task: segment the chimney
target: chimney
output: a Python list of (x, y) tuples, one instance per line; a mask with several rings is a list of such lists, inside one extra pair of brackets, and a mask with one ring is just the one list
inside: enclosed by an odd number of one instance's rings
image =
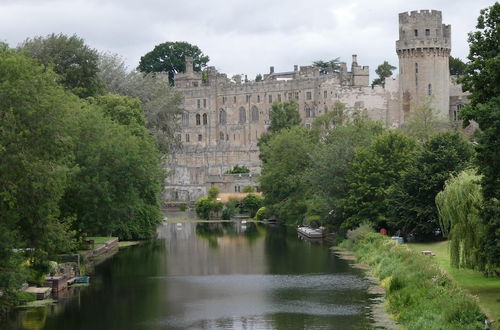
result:
[(186, 56), (185, 59), (185, 64), (186, 68), (185, 72), (186, 74), (190, 74), (193, 73), (193, 58), (188, 56)]
[(270, 66), (270, 74), (273, 74), (274, 72), (274, 66)]
[(357, 56), (358, 55), (354, 54), (352, 56), (352, 66), (356, 66), (358, 65), (357, 62)]
[(298, 71), (298, 65), (294, 65), (294, 70), (295, 72)]

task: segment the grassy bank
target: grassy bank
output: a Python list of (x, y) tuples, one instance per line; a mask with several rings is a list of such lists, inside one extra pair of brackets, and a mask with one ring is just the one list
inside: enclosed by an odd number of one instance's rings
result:
[(496, 321), (496, 329), (500, 320), (500, 278), (485, 277), (481, 272), (468, 269), (459, 269), (451, 267), (447, 240), (442, 242), (424, 243), (412, 243), (407, 246), (418, 252), (425, 250), (430, 250), (436, 255), (431, 258), (450, 274), (460, 287), (467, 289), (471, 293), (479, 298), (479, 304), (482, 310), (487, 314), (489, 318)]
[(485, 316), (481, 311), (475, 298), (459, 287), (441, 267), (424, 256), (404, 245), (400, 245), (379, 234), (369, 233), (357, 237), (352, 248), (359, 261), (370, 265), (373, 272), (380, 280), (386, 291), (386, 301), (388, 310), (394, 317), (396, 321), (406, 329), (483, 329)]

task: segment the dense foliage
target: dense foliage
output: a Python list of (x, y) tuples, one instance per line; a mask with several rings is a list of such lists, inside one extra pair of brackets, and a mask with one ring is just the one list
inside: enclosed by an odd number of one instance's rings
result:
[(445, 234), (450, 240), (450, 254), (451, 264), (456, 267), (479, 268), (484, 268), (484, 259), (482, 258), (481, 247), (484, 236), (484, 226), (480, 220), (479, 214), (483, 201), (481, 189), (479, 183), (480, 177), (472, 170), (468, 170), (463, 172), (447, 181), (445, 189), (436, 196), (436, 203), (439, 209), (440, 221), (441, 226)]
[(128, 71), (122, 58), (117, 55), (101, 54), (99, 57), (99, 69), (98, 76), (104, 84), (105, 89), (111, 93), (137, 98), (142, 102), (142, 106), (146, 121), (146, 125), (150, 134), (155, 140), (161, 152), (167, 153), (179, 146), (178, 141), (175, 137), (180, 128), (180, 121), (178, 120), (183, 111), (181, 105), (182, 99), (180, 93), (176, 91), (166, 83), (162, 76), (154, 73), (146, 74), (134, 70)]
[(62, 85), (75, 94), (81, 97), (86, 97), (99, 94), (102, 90), (102, 83), (98, 77), (98, 54), (96, 50), (91, 48), (85, 44), (84, 40), (75, 35), (71, 36), (67, 36), (62, 34), (51, 34), (45, 37), (37, 37), (27, 40), (18, 48), (23, 52), (29, 56), (37, 59), (39, 63), (50, 67), (59, 75), (59, 79)]
[(291, 223), (298, 223), (302, 221), (302, 218), (307, 208), (304, 197), (307, 192), (307, 188), (305, 184), (305, 172), (310, 167), (311, 161), (309, 152), (314, 148), (313, 137), (310, 131), (302, 127), (296, 126), (295, 127), (283, 129), (266, 144), (261, 147), (261, 153), (264, 159), (260, 181), (261, 189), (265, 196), (265, 205), (275, 214), (281, 219)]
[(387, 226), (390, 209), (389, 197), (394, 186), (401, 178), (403, 173), (414, 161), (416, 142), (398, 132), (388, 132), (376, 138), (368, 148), (357, 149), (352, 165), (352, 169), (348, 177), (349, 193), (344, 203), (344, 226), (350, 228), (356, 227), (368, 219), (378, 227)]
[(417, 240), (426, 240), (435, 238), (435, 231), (439, 228), (438, 215), (434, 200), (435, 196), (444, 188), (445, 181), (462, 170), (468, 165), (472, 155), (472, 147), (465, 138), (456, 132), (442, 132), (431, 137), (418, 150), (415, 159), (395, 185), (389, 197), (389, 202), (391, 206), (390, 227), (400, 229), (404, 235), (410, 235)]
[(482, 249), (486, 254), (487, 262), (485, 268), (488, 272), (493, 273), (493, 269), (500, 266), (500, 132), (500, 7), (500, 3), (497, 2), (490, 7), (481, 11), (475, 31), (469, 34), (470, 51), (464, 75), (461, 80), (464, 90), (469, 91), (471, 103), (463, 110), (461, 114), (465, 120), (463, 124), (468, 125), (471, 120), (479, 124), (478, 143), (476, 150), (477, 154), (476, 161), (478, 172), (482, 177), (481, 184), (484, 197), (484, 207), (481, 212), (481, 221), (487, 227)]
[(153, 50), (142, 56), (139, 63), (138, 70), (145, 73), (160, 72), (167, 72), (170, 83), (173, 84), (174, 80), (174, 74), (180, 72), (185, 72), (185, 57), (188, 56), (193, 58), (194, 71), (200, 71), (205, 66), (209, 60), (209, 57), (203, 54), (199, 47), (186, 42), (165, 42), (155, 46)]
[(226, 174), (245, 174), (250, 172), (250, 171), (247, 167), (243, 166), (235, 165), (233, 168), (233, 169), (226, 171)]
[[(120, 238), (148, 238), (154, 234), (156, 225), (161, 221), (159, 195), (164, 173), (160, 165), (160, 156), (155, 143), (148, 133), (142, 102), (138, 99), (114, 94), (103, 94), (93, 65), (94, 53), (75, 36), (52, 35), (46, 38), (36, 38), (25, 42), (19, 51), (10, 49), (4, 44), (0, 44), (0, 159), (0, 315), (18, 301), (15, 292), (22, 282), (40, 283), (49, 269), (49, 263), (57, 254), (75, 252), (83, 236), (114, 235)], [(72, 70), (85, 65), (84, 73)], [(64, 66), (69, 58), (77, 61)]]
[(372, 82), (372, 86), (376, 85), (380, 85), (385, 86), (385, 79), (392, 76), (392, 71), (396, 69), (396, 67), (390, 64), (386, 61), (384, 61), (384, 63), (378, 66), (376, 70), (375, 71), (378, 76), (378, 78), (374, 79)]

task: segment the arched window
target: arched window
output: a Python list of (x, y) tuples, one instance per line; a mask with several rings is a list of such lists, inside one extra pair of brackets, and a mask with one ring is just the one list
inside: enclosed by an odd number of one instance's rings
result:
[(428, 95), (431, 96), (432, 94), (432, 85), (430, 84), (428, 84)]
[(182, 114), (182, 121), (183, 125), (187, 127), (188, 125), (189, 127), (189, 113), (186, 112)]
[(251, 118), (253, 122), (255, 122), (259, 121), (259, 112), (257, 107), (253, 105), (251, 113)]
[(203, 115), (203, 125), (207, 125), (208, 121), (207, 119), (207, 115), (205, 112)]
[(196, 125), (201, 125), (201, 118), (200, 114), (196, 114)]
[(225, 136), (223, 132), (220, 132), (220, 140), (223, 141), (224, 140), (224, 136)]
[(239, 123), (245, 123), (246, 121), (246, 111), (244, 107), (241, 107), (239, 110)]
[(415, 73), (418, 73), (418, 63), (415, 63)]
[(219, 123), (222, 124), (226, 124), (227, 120), (226, 119), (226, 113), (224, 109), (220, 109), (219, 114)]

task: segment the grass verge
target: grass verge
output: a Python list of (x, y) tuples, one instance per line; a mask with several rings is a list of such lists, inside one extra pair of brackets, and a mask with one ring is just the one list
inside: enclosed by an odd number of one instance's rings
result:
[(460, 269), (451, 267), (449, 253), (449, 241), (441, 241), (443, 242), (421, 243), (411, 243), (407, 245), (417, 252), (425, 250), (430, 250), (436, 254), (432, 259), (448, 272), (458, 285), (466, 289), (472, 294), (479, 298), (479, 304), (481, 308), (488, 316), (492, 320), (496, 320), (495, 328), (499, 328), (500, 318), (500, 277), (485, 277), (481, 272), (468, 269)]
[(380, 280), (386, 291), (386, 302), (388, 311), (394, 317), (396, 321), (406, 329), (483, 329), (485, 316), (478, 306), (477, 299), (460, 287), (456, 283), (439, 265), (406, 246), (395, 243), (383, 235), (372, 233), (368, 233), (359, 236), (354, 243), (353, 250), (360, 262), (370, 265), (372, 271)]

